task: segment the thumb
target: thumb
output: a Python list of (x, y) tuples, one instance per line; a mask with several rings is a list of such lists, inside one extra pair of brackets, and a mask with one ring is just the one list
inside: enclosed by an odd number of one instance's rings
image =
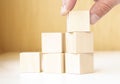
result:
[(94, 5), (92, 7), (90, 11), (91, 22), (90, 20), (91, 24), (92, 24), (96, 23), (99, 19), (112, 9), (114, 6), (118, 4), (118, 0), (94, 0), (96, 1)]
[(67, 15), (69, 12), (70, 11), (74, 8), (75, 5), (77, 0), (62, 0), (62, 5), (63, 3), (61, 10), (61, 14), (63, 15)]

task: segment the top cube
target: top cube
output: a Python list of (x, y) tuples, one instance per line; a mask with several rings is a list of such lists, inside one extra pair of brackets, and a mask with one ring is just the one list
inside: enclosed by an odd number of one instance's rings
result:
[(90, 31), (90, 16), (89, 11), (85, 10), (86, 11), (72, 11), (68, 14), (67, 19), (67, 32), (73, 32), (86, 31)]

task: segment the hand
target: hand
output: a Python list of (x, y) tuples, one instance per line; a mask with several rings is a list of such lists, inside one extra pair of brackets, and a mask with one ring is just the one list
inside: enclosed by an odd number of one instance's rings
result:
[[(90, 12), (90, 20), (91, 24), (94, 24), (95, 23), (103, 16), (108, 12), (116, 5), (120, 3), (120, 0), (94, 0), (95, 2), (95, 4), (91, 7)], [(61, 14), (63, 15), (67, 15), (74, 7), (77, 1), (78, 0), (63, 0), (62, 3), (63, 1), (63, 5), (61, 10)]]

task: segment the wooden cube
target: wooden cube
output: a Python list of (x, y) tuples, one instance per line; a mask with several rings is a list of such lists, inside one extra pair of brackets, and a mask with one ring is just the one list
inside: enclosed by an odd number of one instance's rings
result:
[(65, 58), (64, 60), (65, 57), (63, 53), (59, 53), (57, 54), (42, 54), (42, 71), (48, 73), (63, 73), (64, 71), (64, 64)]
[(40, 67), (41, 69), (41, 57), (39, 52), (24, 52), (20, 53), (20, 71), (23, 72), (40, 72), (41, 71)]
[(64, 39), (64, 34), (62, 33), (42, 33), (42, 53), (60, 53), (64, 52), (64, 46), (63, 48), (64, 45), (64, 41), (63, 43)]
[(90, 16), (89, 11), (85, 10), (86, 11), (72, 11), (68, 14), (67, 19), (67, 32), (72, 32), (85, 31), (90, 31)]
[(93, 72), (93, 54), (72, 54), (66, 53), (65, 56), (65, 63), (66, 69), (65, 67), (66, 73), (80, 74), (84, 74), (91, 73)]
[(93, 53), (93, 49), (94, 51), (93, 47), (94, 49), (93, 44), (93, 33), (89, 32), (75, 32), (71, 33), (66, 33), (66, 52), (69, 53)]

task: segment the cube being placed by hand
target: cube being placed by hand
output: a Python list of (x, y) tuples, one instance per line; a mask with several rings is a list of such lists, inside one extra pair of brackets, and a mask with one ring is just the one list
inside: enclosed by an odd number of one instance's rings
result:
[(74, 54), (66, 53), (65, 56), (65, 63), (66, 69), (65, 67), (66, 73), (79, 74), (86, 74), (91, 73), (94, 71), (94, 67), (93, 63), (94, 65), (93, 54), (92, 53), (86, 54)]
[(69, 53), (93, 53), (94, 49), (92, 48), (94, 48), (93, 43), (93, 33), (91, 32), (72, 32), (74, 33), (70, 32), (72, 33), (66, 33), (66, 52)]
[(24, 52), (20, 53), (20, 71), (23, 72), (40, 72), (41, 70), (41, 56), (39, 52)]
[(60, 53), (64, 52), (64, 46), (63, 48), (64, 45), (64, 41), (63, 43), (64, 39), (64, 34), (62, 33), (42, 33), (42, 53)]
[(48, 73), (63, 73), (64, 71), (64, 66), (65, 58), (64, 60), (65, 57), (63, 53), (55, 53), (53, 54), (42, 54), (42, 71)]
[(72, 11), (68, 14), (67, 19), (67, 32), (72, 32), (85, 31), (90, 31), (90, 16), (89, 11), (85, 10), (87, 11)]

